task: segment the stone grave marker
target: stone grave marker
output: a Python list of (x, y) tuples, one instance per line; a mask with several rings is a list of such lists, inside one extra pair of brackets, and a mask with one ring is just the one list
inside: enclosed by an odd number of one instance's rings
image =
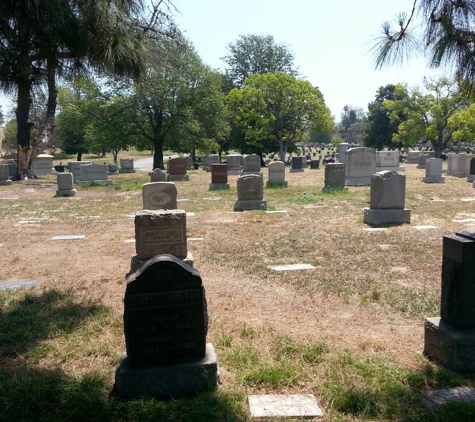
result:
[(347, 143), (340, 143), (342, 144), (338, 145), (338, 162), (343, 163), (347, 162), (346, 161), (346, 152), (350, 147), (351, 146)]
[(119, 174), (119, 170), (117, 164), (113, 163), (109, 163), (107, 167), (108, 169), (108, 175), (115, 175)]
[(362, 147), (347, 149), (345, 161), (345, 185), (350, 186), (369, 186), (371, 183), (371, 176), (375, 173), (376, 163), (376, 153), (374, 149)]
[(9, 172), (9, 167), (7, 164), (3, 164), (1, 165), (0, 166), (0, 185), (11, 185), (12, 183), (12, 181), (8, 178), (10, 177)]
[(119, 173), (135, 173), (136, 171), (134, 168), (134, 159), (130, 157), (125, 157), (127, 158), (120, 158), (120, 168)]
[(35, 175), (43, 175), (50, 174), (54, 171), (53, 164), (53, 156), (48, 154), (39, 154), (37, 158), (33, 160), (31, 168), (33, 171)]
[(442, 177), (442, 158), (428, 158), (425, 167), (426, 171), (426, 175), (421, 179), (425, 183), (445, 183), (445, 177)]
[(423, 152), (419, 157), (418, 166), (417, 164), (416, 168), (421, 169), (425, 169), (427, 160), (431, 158), (435, 158), (435, 152), (427, 151), (428, 152)]
[(470, 168), (469, 173), (467, 176), (467, 181), (473, 183), (475, 180), (475, 158), (471, 158), (470, 161)]
[(370, 208), (364, 208), (364, 223), (372, 225), (397, 224), (410, 223), (410, 210), (405, 209), (405, 196), (406, 176), (390, 171), (381, 171), (372, 175), (371, 179)]
[(211, 154), (204, 157), (203, 171), (204, 170), (210, 173), (212, 164), (219, 164), (220, 162), (220, 156), (217, 154)]
[(310, 170), (315, 170), (320, 168), (320, 160), (318, 159), (312, 159), (310, 162)]
[(10, 280), (12, 281), (0, 282), (0, 290), (7, 290), (19, 288), (25, 288), (40, 284), (43, 282), (41, 280)]
[(239, 154), (229, 154), (227, 157), (227, 167), (228, 174), (233, 175), (239, 175), (242, 173), (243, 167), (243, 156)]
[(56, 192), (56, 196), (63, 197), (68, 197), (76, 195), (76, 189), (74, 189), (74, 178), (72, 173), (57, 173), (57, 182), (58, 188)]
[(172, 210), (177, 208), (177, 200), (178, 192), (175, 184), (171, 182), (151, 182), (143, 185), (142, 191), (143, 207), (144, 210), (154, 210), (167, 209)]
[(86, 235), (58, 235), (53, 237), (50, 239), (56, 241), (67, 240), (78, 240), (85, 239), (86, 237)]
[(16, 176), (17, 172), (17, 163), (15, 162), (11, 162), (6, 164), (8, 167), (9, 173), (9, 177), (13, 177)]
[(237, 190), (238, 198), (234, 205), (234, 211), (255, 210), (267, 210), (267, 203), (263, 196), (263, 180), (262, 176), (255, 174), (247, 174), (239, 177), (237, 181)]
[(167, 181), (189, 181), (189, 175), (187, 175), (187, 168), (186, 159), (182, 157), (176, 157), (178, 158), (173, 158), (168, 161), (167, 170), (168, 175), (167, 176)]
[(74, 179), (78, 185), (90, 184), (94, 184), (107, 185), (112, 184), (112, 181), (107, 178), (108, 172), (107, 165), (89, 164), (88, 165), (80, 166), (79, 169), (79, 175), (78, 180)]
[(251, 416), (253, 418), (311, 418), (322, 417), (323, 413), (318, 404), (314, 395), (309, 394), (305, 395), (252, 395), (248, 397)]
[(160, 168), (156, 168), (150, 173), (151, 181), (152, 182), (165, 182), (167, 178), (167, 176), (165, 172), (161, 169)]
[(191, 156), (185, 156), (186, 164), (186, 169), (189, 170), (194, 170), (193, 160)]
[(209, 186), (209, 190), (214, 190), (229, 189), (228, 176), (228, 168), (227, 164), (212, 164), (211, 177), (211, 182)]
[(422, 155), (420, 151), (408, 151), (406, 159), (406, 163), (409, 164), (418, 164), (420, 155)]
[(405, 168), (399, 165), (399, 151), (376, 151), (376, 167), (375, 171), (377, 172), (379, 171), (388, 170), (397, 172), (406, 170)]
[(455, 372), (475, 372), (475, 312), (473, 304), (475, 299), (475, 285), (473, 281), (473, 269), (475, 265), (475, 228), (458, 232), (454, 235), (444, 236), (443, 241), (441, 301), (440, 317), (426, 318), (424, 328), (424, 354), (439, 362), (449, 369)]
[(268, 179), (265, 186), (280, 186), (287, 187), (288, 183), (285, 179), (285, 164), (281, 161), (275, 161), (268, 164)]
[(124, 329), (126, 352), (116, 373), (115, 390), (122, 396), (129, 399), (147, 396), (162, 399), (177, 398), (191, 393), (216, 389), (218, 384), (218, 362), (213, 346), (206, 342), (208, 318), (205, 292), (199, 272), (172, 255), (165, 254), (156, 256), (146, 262), (141, 269), (133, 273), (128, 277), (124, 300)]
[(292, 157), (290, 173), (303, 172), (304, 172), (303, 163), (303, 157), (302, 157), (296, 156), (298, 157)]
[(249, 174), (257, 174), (262, 176), (261, 167), (261, 160), (259, 156), (255, 154), (252, 154), (248, 155), (244, 155), (243, 160), (243, 170), (242, 175)]
[(80, 177), (80, 167), (85, 165), (89, 165), (93, 163), (90, 161), (69, 161), (68, 164), (68, 168), (69, 172), (73, 174), (74, 178), (74, 180), (78, 180)]
[(348, 189), (345, 186), (345, 164), (339, 163), (326, 163), (325, 166), (324, 183), (324, 187), (322, 188), (322, 192), (327, 192), (336, 189)]

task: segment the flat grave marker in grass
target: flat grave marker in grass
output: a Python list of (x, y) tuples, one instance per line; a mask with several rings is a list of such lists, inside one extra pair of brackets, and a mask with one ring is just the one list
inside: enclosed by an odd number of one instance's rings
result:
[(0, 290), (6, 290), (18, 288), (24, 288), (29, 287), (42, 283), (42, 281), (40, 280), (11, 280), (13, 281), (0, 282)]
[(51, 238), (51, 240), (77, 240), (86, 238), (86, 235), (59, 235)]
[(203, 241), (206, 239), (202, 237), (191, 237), (186, 240), (191, 241)]
[(126, 217), (128, 219), (134, 219), (135, 218), (135, 214), (127, 214)]
[(196, 216), (196, 213), (192, 212), (187, 212), (186, 215), (187, 217), (191, 217)]
[(363, 231), (370, 232), (379, 232), (389, 230), (386, 228), (364, 228)]
[(254, 395), (248, 396), (248, 400), (250, 409), (251, 417), (255, 418), (272, 417), (320, 417), (324, 415), (318, 404), (314, 395), (309, 394), (307, 395)]
[(276, 271), (287, 271), (306, 270), (313, 269), (317, 268), (310, 264), (286, 264), (288, 265), (284, 265), (270, 266), (269, 268)]
[(306, 205), (302, 207), (305, 209), (313, 209), (322, 208), (326, 207), (326, 205)]
[(33, 218), (21, 219), (18, 224), (38, 223), (45, 221), (49, 219), (49, 217), (44, 217), (40, 218)]
[(134, 243), (136, 242), (135, 238), (133, 239), (127, 239), (123, 242), (126, 243)]
[(99, 219), (102, 217), (100, 216), (94, 215), (96, 216), (77, 216), (74, 218), (79, 219)]
[(475, 403), (475, 389), (468, 387), (455, 387), (455, 388), (436, 390), (429, 391), (423, 392), (423, 395), (427, 404), (431, 407), (436, 407), (444, 405), (451, 402), (460, 402)]
[(431, 225), (420, 225), (418, 226), (413, 226), (415, 229), (420, 230), (436, 229), (438, 227)]
[(20, 198), (18, 197), (0, 197), (0, 200), (17, 200)]
[(4, 246), (3, 242), (1, 245), (0, 243), (0, 248)]
[(272, 211), (264, 211), (269, 214), (284, 213), (288, 213), (288, 210), (276, 210)]
[(461, 198), (461, 201), (464, 202), (470, 202), (475, 201), (475, 198)]
[(213, 201), (217, 201), (223, 199), (220, 197), (207, 197), (205, 198), (204, 199), (204, 200)]
[(475, 222), (475, 219), (473, 218), (469, 218), (467, 219), (456, 219), (452, 220), (452, 222), (461, 223), (471, 223)]

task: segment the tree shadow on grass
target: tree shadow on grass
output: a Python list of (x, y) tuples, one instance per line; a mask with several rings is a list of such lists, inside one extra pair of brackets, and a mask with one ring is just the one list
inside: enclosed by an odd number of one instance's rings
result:
[(35, 349), (40, 341), (71, 333), (83, 321), (103, 312), (108, 309), (100, 305), (87, 305), (75, 303), (72, 295), (55, 290), (51, 290), (38, 295), (25, 294), (18, 299), (14, 300), (7, 306), (1, 305), (0, 311), (0, 364), (5, 365)]

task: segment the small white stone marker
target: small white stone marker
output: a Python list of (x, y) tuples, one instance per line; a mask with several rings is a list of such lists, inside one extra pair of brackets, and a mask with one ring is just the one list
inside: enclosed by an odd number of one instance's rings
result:
[(475, 201), (475, 198), (462, 198), (461, 201), (466, 202), (468, 202)]
[(127, 216), (126, 214), (126, 218), (130, 219), (134, 219), (135, 218), (135, 214), (128, 214)]
[(188, 217), (196, 216), (196, 213), (192, 212), (187, 212), (186, 215)]
[(98, 216), (77, 216), (74, 218), (79, 219), (99, 219), (102, 217)]
[(284, 265), (270, 266), (269, 268), (276, 271), (287, 271), (304, 270), (313, 269), (317, 268), (310, 264), (287, 264), (289, 265)]
[(324, 205), (306, 205), (302, 207), (305, 209), (313, 209), (327, 207)]
[(318, 405), (314, 395), (309, 394), (307, 395), (254, 395), (248, 396), (248, 400), (250, 409), (251, 417), (255, 418), (266, 417), (320, 417), (324, 415)]
[(60, 236), (55, 236), (50, 239), (52, 240), (73, 240), (82, 239), (86, 238), (86, 235), (58, 235)]
[(453, 222), (460, 223), (471, 223), (475, 222), (475, 219), (471, 218), (467, 218), (469, 219), (462, 219), (458, 220), (456, 219), (452, 220)]
[(277, 210), (273, 211), (265, 211), (265, 212), (270, 214), (277, 213), (288, 213), (288, 211), (286, 210)]
[(123, 242), (125, 243), (135, 243), (136, 241), (136, 239), (128, 239)]
[(45, 218), (33, 218), (23, 219), (19, 221), (20, 224), (35, 223), (36, 223), (48, 220), (49, 218), (47, 217), (43, 217)]
[(189, 199), (177, 199), (177, 202), (184, 202), (189, 201)]
[(1, 282), (0, 283), (0, 290), (5, 290), (17, 288), (28, 287), (38, 284), (42, 283), (42, 281), (40, 280), (11, 280), (13, 281)]
[(434, 229), (438, 228), (436, 226), (428, 225), (423, 225), (419, 226), (413, 226), (415, 229), (420, 230)]
[(423, 392), (424, 397), (430, 406), (440, 406), (445, 404), (449, 402), (462, 402), (475, 403), (475, 389), (468, 387), (455, 387), (455, 388), (439, 390), (435, 390)]
[(372, 232), (385, 231), (389, 229), (385, 228), (364, 228), (363, 231)]
[(204, 198), (204, 200), (216, 201), (221, 199), (221, 197), (206, 197), (208, 198)]
[(189, 241), (201, 241), (206, 240), (202, 237), (191, 237), (186, 239)]
[(4, 244), (0, 244), (0, 248), (4, 246)]
[(0, 200), (15, 200), (19, 199), (19, 197), (0, 197)]

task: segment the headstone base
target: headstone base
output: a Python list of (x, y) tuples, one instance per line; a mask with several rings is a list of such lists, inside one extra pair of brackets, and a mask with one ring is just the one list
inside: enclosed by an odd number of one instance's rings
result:
[(267, 181), (266, 183), (266, 187), (280, 186), (281, 187), (288, 187), (288, 181), (278, 182), (273, 182)]
[(420, 179), (425, 183), (445, 183), (445, 177), (439, 176), (427, 176)]
[(475, 329), (463, 330), (456, 329), (446, 323), (439, 317), (425, 318), (424, 329), (424, 355), (428, 356), (454, 372), (475, 372)]
[[(150, 258), (148, 259), (141, 259), (136, 256), (138, 255), (134, 255), (131, 259), (131, 263), (130, 270), (128, 274), (126, 274), (126, 278), (132, 273), (136, 271), (144, 265)], [(183, 262), (192, 267), (194, 263), (194, 259), (191, 253), (188, 250), (186, 258), (182, 259)]]
[(410, 223), (410, 209), (376, 209), (364, 208), (364, 223), (367, 224), (372, 225), (395, 224)]
[(475, 174), (469, 174), (467, 177), (467, 182), (474, 182), (475, 180)]
[(185, 174), (178, 175), (174, 175), (168, 174), (167, 177), (167, 181), (172, 181), (170, 182), (177, 181), (189, 181), (189, 175)]
[(60, 189), (56, 191), (56, 196), (65, 197), (75, 196), (77, 192), (76, 189), (71, 189), (73, 190), (67, 189)]
[(347, 191), (348, 189), (347, 187), (343, 186), (326, 186), (321, 189), (322, 193), (327, 193), (331, 192), (335, 190), (343, 190)]
[(396, 172), (405, 171), (405, 167), (401, 166), (397, 167), (393, 167), (377, 166), (375, 171), (377, 172), (382, 171), (391, 171)]
[(193, 393), (216, 390), (219, 382), (219, 367), (215, 350), (211, 343), (207, 343), (204, 358), (143, 367), (132, 366), (127, 354), (122, 357), (120, 367), (116, 370), (114, 390), (121, 396), (127, 399), (133, 399), (141, 397), (152, 397), (163, 400), (181, 397)]
[(345, 178), (345, 185), (348, 186), (371, 186), (371, 176), (367, 176), (365, 177), (359, 177)]
[(463, 178), (467, 176), (468, 175), (467, 172), (459, 173), (448, 173), (447, 171), (447, 175), (455, 177)]
[(230, 187), (231, 186), (227, 183), (210, 183), (209, 188), (209, 190), (220, 190), (229, 189)]
[(119, 173), (134, 173), (137, 171), (134, 169), (121, 169), (123, 168), (119, 169)]
[(113, 181), (109, 180), (96, 180), (82, 181), (78, 180), (77, 182), (76, 179), (74, 183), (80, 186), (89, 185), (111, 185)]
[(11, 185), (13, 182), (10, 180), (2, 180), (4, 181), (0, 181), (0, 185)]
[(304, 171), (303, 167), (302, 169), (290, 169), (290, 173), (304, 172)]
[(264, 200), (236, 200), (235, 204), (234, 205), (234, 211), (258, 210), (267, 210), (267, 202), (264, 198)]

